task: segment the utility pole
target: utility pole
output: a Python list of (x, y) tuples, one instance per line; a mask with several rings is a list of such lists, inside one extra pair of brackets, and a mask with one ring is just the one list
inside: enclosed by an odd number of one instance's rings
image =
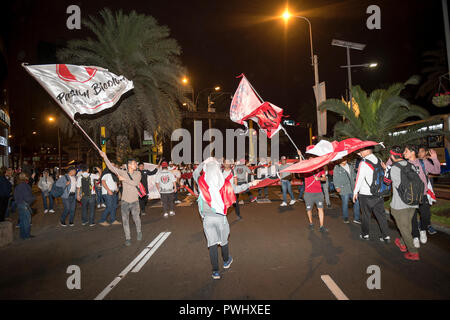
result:
[(445, 36), (446, 42), (447, 56), (448, 70), (446, 71), (450, 72), (450, 35), (449, 18), (448, 11), (447, 0), (442, 0), (443, 17), (444, 23)]

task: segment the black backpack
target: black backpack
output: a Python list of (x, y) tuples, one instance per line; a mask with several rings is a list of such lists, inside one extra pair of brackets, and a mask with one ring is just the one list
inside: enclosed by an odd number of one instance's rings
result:
[[(373, 175), (372, 182), (370, 186), (370, 191), (372, 195), (380, 197), (385, 197), (390, 195), (391, 190), (391, 186), (385, 183), (384, 179), (385, 175), (385, 171), (381, 165), (381, 161), (379, 158), (377, 163), (375, 164), (369, 160), (365, 159), (361, 161), (364, 161), (373, 171)], [(367, 184), (367, 179), (366, 182)]]
[(89, 196), (92, 194), (92, 190), (91, 177), (90, 179), (91, 174), (90, 173), (87, 177), (81, 176), (81, 191), (82, 197)]
[(400, 168), (401, 174), (401, 181), (397, 191), (401, 199), (405, 204), (410, 205), (418, 205), (424, 203), (424, 191), (425, 187), (423, 182), (419, 176), (419, 169), (411, 163), (407, 162), (407, 165), (403, 166), (399, 164), (395, 163), (394, 166)]
[[(55, 182), (52, 186), (50, 193), (51, 196), (55, 198), (58, 198), (62, 196), (64, 192), (64, 191), (67, 187), (68, 186), (62, 187), (60, 187), (56, 185), (56, 183)], [(67, 175), (64, 175), (64, 176), (67, 182), (70, 178), (67, 177)]]

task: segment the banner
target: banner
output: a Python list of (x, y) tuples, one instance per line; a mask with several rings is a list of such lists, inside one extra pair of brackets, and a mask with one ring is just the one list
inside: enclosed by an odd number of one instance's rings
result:
[[(154, 199), (160, 199), (160, 194), (157, 189), (156, 186), (156, 174), (148, 176), (147, 180), (148, 184), (148, 198), (149, 200)], [(149, 163), (144, 163), (144, 169), (147, 170), (152, 171), (158, 167), (157, 165)]]
[(112, 107), (120, 98), (125, 93), (133, 88), (133, 82), (128, 80), (123, 76), (118, 76), (103, 68), (62, 64), (36, 65), (29, 66), (23, 64), (24, 68), (34, 77), (73, 120), (75, 113), (86, 114), (93, 114)]
[(274, 105), (269, 102), (265, 102), (256, 109), (256, 110), (242, 120), (246, 120), (250, 119), (258, 123), (259, 127), (266, 131), (268, 138), (272, 138), (272, 136), (276, 134), (281, 128), (280, 124), (283, 114), (283, 109), (280, 108)]

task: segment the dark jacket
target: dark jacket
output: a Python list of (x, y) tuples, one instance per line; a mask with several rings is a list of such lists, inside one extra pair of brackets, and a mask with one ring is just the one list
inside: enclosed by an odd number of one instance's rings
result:
[(26, 183), (23, 182), (16, 186), (16, 187), (14, 191), (14, 199), (17, 204), (21, 204), (22, 202), (26, 202), (29, 206), (33, 203), (35, 199), (32, 193), (32, 190), (30, 186)]
[(0, 176), (0, 197), (8, 197), (11, 195), (12, 189), (11, 183), (7, 180), (5, 176)]

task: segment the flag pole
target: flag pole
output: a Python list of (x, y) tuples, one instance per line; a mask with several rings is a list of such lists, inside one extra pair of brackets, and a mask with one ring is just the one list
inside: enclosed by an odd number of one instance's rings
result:
[(280, 125), (281, 129), (285, 132), (286, 135), (289, 139), (296, 149), (298, 151), (300, 151), (300, 156), (302, 160), (306, 160), (305, 159), (302, 154), (301, 152), (294, 142), (290, 136), (287, 132), (285, 128), (284, 127)]

